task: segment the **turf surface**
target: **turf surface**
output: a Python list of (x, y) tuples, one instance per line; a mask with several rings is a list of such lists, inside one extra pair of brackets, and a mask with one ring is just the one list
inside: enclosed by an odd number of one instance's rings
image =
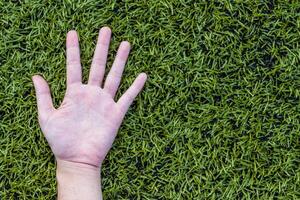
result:
[(128, 113), (113, 147), (104, 164), (102, 172), (104, 199), (300, 199), (300, 193), (300, 113), (299, 99), (300, 77), (300, 2), (296, 0), (256, 1), (179, 1), (153, 0), (117, 2), (113, 1), (63, 1), (0, 1), (0, 159), (0, 199), (55, 199), (56, 191), (54, 158), (38, 126), (34, 89), (30, 77), (39, 72), (49, 81), (56, 106), (61, 102), (65, 89), (65, 35), (70, 28), (78, 30), (80, 37), (85, 80), (87, 76), (99, 28), (105, 25), (112, 27), (113, 37), (108, 66), (110, 67), (120, 40), (129, 40), (133, 46), (120, 91), (124, 91), (139, 72), (145, 71), (150, 76), (145, 89)]

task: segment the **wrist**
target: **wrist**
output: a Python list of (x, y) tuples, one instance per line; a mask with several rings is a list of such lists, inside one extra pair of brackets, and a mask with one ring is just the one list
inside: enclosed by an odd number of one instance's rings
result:
[[(58, 195), (58, 199), (65, 199), (63, 200), (70, 199), (102, 199), (101, 194), (101, 187), (100, 168), (92, 165), (56, 159), (57, 163), (57, 171), (56, 175), (57, 179)], [(89, 198), (91, 197), (98, 197), (96, 198)]]
[(63, 174), (68, 173), (68, 174), (85, 175), (93, 175), (97, 174), (98, 175), (100, 174), (101, 166), (100, 164), (98, 167), (93, 165), (82, 163), (75, 162), (58, 159), (56, 159), (57, 167), (57, 173)]

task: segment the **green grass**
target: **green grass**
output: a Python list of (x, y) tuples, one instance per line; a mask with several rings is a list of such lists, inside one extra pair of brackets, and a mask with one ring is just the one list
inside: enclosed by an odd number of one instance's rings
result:
[(119, 2), (113, 1), (77, 1), (78, 3), (51, 1), (0, 1), (0, 187), (0, 199), (55, 199), (56, 193), (55, 168), (54, 158), (39, 128), (34, 90), (31, 80), (33, 74), (40, 73), (49, 81), (56, 106), (61, 102), (65, 91), (65, 37), (68, 30), (76, 29), (80, 36), (84, 74), (86, 80), (99, 28), (107, 24), (113, 31), (108, 70), (120, 41), (129, 40), (133, 46), (120, 91), (124, 91), (139, 72), (145, 71), (150, 76), (145, 89), (131, 108), (119, 132), (117, 139), (104, 164), (102, 172), (104, 199), (300, 199), (300, 104), (300, 2), (296, 0), (258, 1), (195, 1), (191, 0), (183, 1), (152, 0)]

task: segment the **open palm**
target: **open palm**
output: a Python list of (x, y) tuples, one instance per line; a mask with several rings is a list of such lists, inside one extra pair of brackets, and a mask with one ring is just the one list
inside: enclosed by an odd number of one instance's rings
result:
[(53, 152), (57, 159), (74, 162), (89, 164), (95, 166), (99, 166), (102, 162), (111, 147), (123, 119), (129, 107), (135, 98), (142, 89), (147, 77), (145, 73), (141, 73), (127, 91), (121, 97), (116, 103), (114, 98), (120, 83), (122, 74), (130, 49), (130, 44), (127, 42), (122, 42), (118, 50), (115, 60), (102, 88), (102, 84), (111, 35), (111, 30), (105, 27), (100, 30), (97, 44), (92, 63), (89, 76), (88, 84), (83, 84), (80, 60), (80, 53), (77, 33), (71, 30), (67, 35), (67, 90), (63, 102), (59, 108), (55, 109), (53, 106), (49, 87), (47, 83), (41, 76), (37, 75), (33, 76), (33, 80), (36, 90), (39, 118), (41, 128)]

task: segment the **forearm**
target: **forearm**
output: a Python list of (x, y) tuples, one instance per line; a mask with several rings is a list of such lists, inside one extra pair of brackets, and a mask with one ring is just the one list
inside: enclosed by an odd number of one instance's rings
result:
[(100, 172), (100, 168), (94, 167), (90, 165), (75, 163), (70, 162), (66, 161), (57, 160), (57, 170), (56, 174), (57, 178), (58, 196), (58, 200), (77, 200), (75, 199), (97, 200), (102, 199), (101, 184)]

